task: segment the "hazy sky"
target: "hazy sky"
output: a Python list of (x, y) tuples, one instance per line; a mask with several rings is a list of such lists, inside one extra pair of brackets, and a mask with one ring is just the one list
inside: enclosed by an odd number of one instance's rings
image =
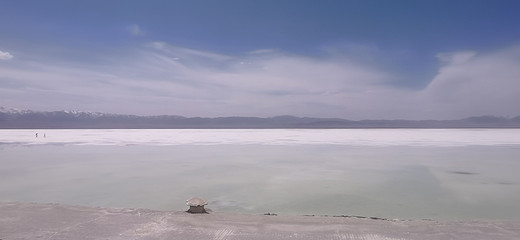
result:
[(0, 1), (0, 107), (39, 110), (73, 110), (148, 115), (164, 114), (207, 117), (224, 116), (254, 116), (263, 117), (281, 115), (336, 117), (352, 119), (450, 119), (481, 115), (520, 116), (520, 1), (510, 0), (424, 1), (416, 0), (374, 1), (370, 0), (348, 1), (266, 0), (258, 1), (236, 0), (135, 1), (95, 0), (76, 1), (64, 0)]

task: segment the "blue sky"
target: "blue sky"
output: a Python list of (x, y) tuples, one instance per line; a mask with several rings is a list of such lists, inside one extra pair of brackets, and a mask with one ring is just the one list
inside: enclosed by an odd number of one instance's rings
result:
[(0, 1), (0, 106), (38, 110), (77, 110), (147, 115), (164, 114), (213, 117), (220, 116), (267, 116), (284, 115), (338, 117), (353, 119), (448, 119), (479, 115), (520, 116), (520, 73), (516, 66), (520, 65), (520, 2), (511, 0), (487, 1), (305, 1), (230, 1), (22, 1)]

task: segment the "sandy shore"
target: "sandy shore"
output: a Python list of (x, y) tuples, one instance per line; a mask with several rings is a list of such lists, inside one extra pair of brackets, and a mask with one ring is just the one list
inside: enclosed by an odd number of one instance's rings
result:
[(520, 221), (499, 220), (495, 221), (474, 221), (390, 220), (349, 217), (252, 215), (244, 215), (214, 212), (207, 214), (191, 214), (184, 212), (169, 212), (140, 209), (119, 209), (93, 208), (55, 204), (0, 202), (0, 240), (29, 239), (77, 239), (220, 239), (346, 239), (380, 240), (411, 239), (520, 239)]

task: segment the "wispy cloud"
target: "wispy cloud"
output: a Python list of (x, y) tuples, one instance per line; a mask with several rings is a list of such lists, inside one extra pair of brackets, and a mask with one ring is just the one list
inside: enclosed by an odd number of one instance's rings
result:
[(147, 33), (143, 30), (142, 30), (140, 26), (136, 24), (131, 25), (127, 26), (126, 30), (131, 34), (135, 36), (142, 36), (146, 34)]
[(351, 59), (346, 56), (333, 56), (316, 58), (285, 53), (274, 50), (260, 50), (232, 56), (176, 46), (163, 42), (152, 42), (128, 55), (116, 57), (112, 65), (103, 67), (88, 65), (65, 66), (50, 62), (22, 62), (15, 67), (0, 66), (0, 95), (8, 107), (54, 109), (73, 109), (141, 114), (174, 114), (192, 116), (270, 116), (284, 114), (311, 116), (340, 117), (354, 119), (396, 118), (417, 119), (445, 119), (487, 114), (504, 115), (520, 115), (517, 104), (520, 100), (520, 71), (517, 67), (520, 63), (520, 47), (505, 49), (489, 54), (478, 54), (474, 52), (441, 53), (437, 56), (443, 65), (427, 87), (417, 90), (391, 85), (396, 76), (377, 67)]
[(439, 60), (442, 63), (447, 65), (460, 64), (465, 63), (475, 56), (477, 52), (473, 51), (460, 51), (460, 52), (440, 53), (439, 52), (436, 56)]
[(8, 52), (0, 51), (0, 60), (9, 60), (13, 58), (14, 56)]
[(437, 75), (424, 91), (425, 96), (432, 108), (433, 115), (453, 115), (462, 116), (484, 114), (505, 115), (520, 115), (517, 105), (520, 100), (520, 70), (518, 67), (520, 63), (520, 46), (517, 46), (492, 53), (484, 55), (477, 55), (471, 52), (457, 52), (449, 55), (453, 56), (449, 64), (442, 67)]

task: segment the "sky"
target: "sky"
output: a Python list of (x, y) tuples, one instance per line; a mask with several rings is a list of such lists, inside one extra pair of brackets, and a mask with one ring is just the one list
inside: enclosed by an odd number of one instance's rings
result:
[(520, 116), (520, 1), (510, 0), (397, 0), (393, 1), (379, 0), (266, 0), (258, 1), (236, 0), (101, 0), (78, 1), (60, 0), (0, 0), (0, 107), (44, 111), (70, 110), (141, 115), (173, 115), (209, 117), (234, 116), (268, 117), (282, 115), (293, 115), (303, 117), (335, 117), (355, 120), (368, 119), (456, 119), (473, 116), (492, 115), (507, 117)]

